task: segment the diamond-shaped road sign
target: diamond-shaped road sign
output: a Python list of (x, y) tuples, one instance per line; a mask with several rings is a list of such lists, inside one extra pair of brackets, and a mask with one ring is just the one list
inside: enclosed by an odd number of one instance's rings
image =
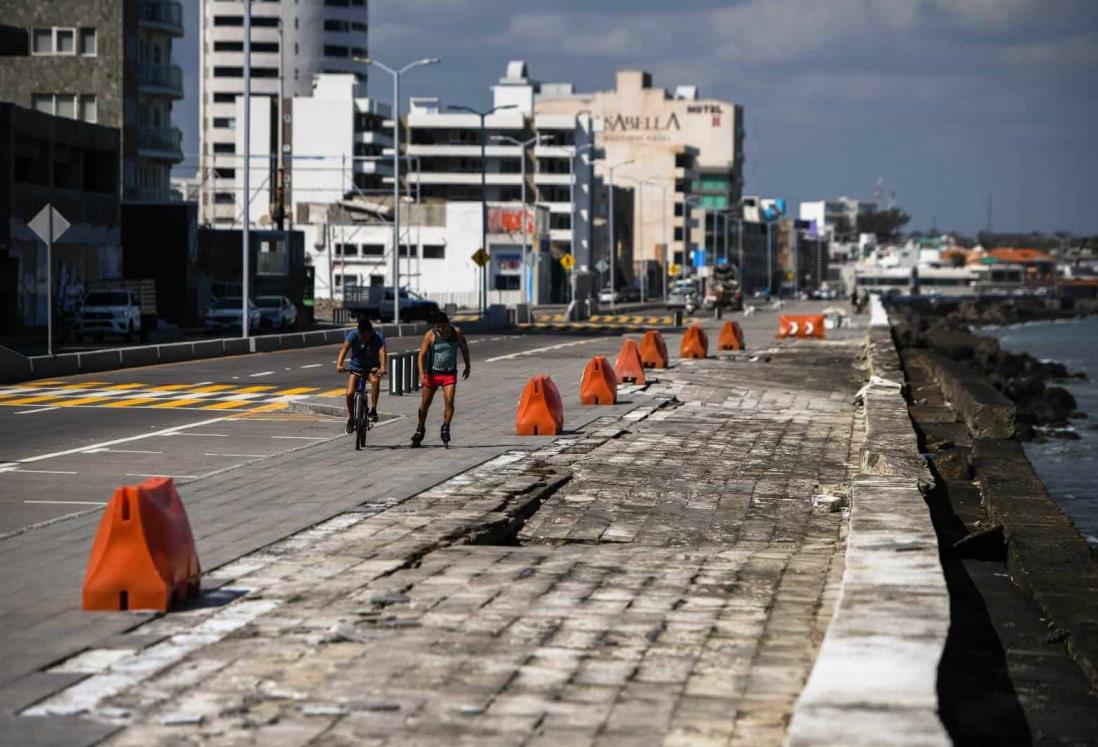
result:
[(483, 248), (479, 248), (472, 256), (473, 261), (479, 266), (482, 267), (486, 266), (490, 260), (490, 254)]
[(559, 261), (565, 270), (572, 270), (575, 264), (575, 260), (572, 254), (564, 254)]
[(596, 264), (596, 269), (601, 273), (606, 272), (609, 267), (608, 262), (604, 259), (600, 259)]
[[(41, 240), (47, 243), (59, 240), (71, 225), (51, 204), (47, 204), (27, 225)], [(51, 211), (52, 213), (52, 237), (51, 234)]]

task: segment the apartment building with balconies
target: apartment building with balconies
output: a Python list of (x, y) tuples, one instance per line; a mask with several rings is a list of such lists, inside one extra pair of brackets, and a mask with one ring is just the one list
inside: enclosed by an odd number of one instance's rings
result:
[(172, 42), (183, 35), (182, 3), (172, 0), (60, 0), (56, 2), (26, 2), (22, 0), (0, 0), (0, 15), (6, 24), (27, 34), (26, 55), (0, 56), (0, 99), (49, 114), (117, 128), (121, 131), (121, 197), (128, 201), (159, 201), (171, 199), (170, 172), (173, 165), (183, 160), (181, 131), (172, 125), (172, 107), (183, 95), (182, 70), (172, 63)]
[[(250, 144), (252, 173), (272, 160), (279, 164), (274, 172), (277, 185), (252, 180), (252, 221), (259, 223), (281, 223), (290, 207), (288, 196), (292, 187), (293, 97), (310, 97), (317, 74), (350, 74), (363, 87), (367, 79), (367, 65), (355, 59), (368, 56), (368, 0), (312, 0), (308, 2), (268, 0), (251, 4), (250, 60), (253, 134), (259, 117), (262, 134)], [(245, 3), (240, 0), (201, 0), (200, 87), (199, 221), (220, 225), (239, 225), (242, 213), (243, 123)], [(265, 192), (274, 192), (274, 199), (268, 199)]]

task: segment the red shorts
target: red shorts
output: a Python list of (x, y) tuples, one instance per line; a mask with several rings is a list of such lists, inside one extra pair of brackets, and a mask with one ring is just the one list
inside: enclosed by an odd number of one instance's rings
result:
[(424, 387), (432, 389), (449, 386), (456, 385), (457, 381), (457, 373), (426, 373), (424, 379)]

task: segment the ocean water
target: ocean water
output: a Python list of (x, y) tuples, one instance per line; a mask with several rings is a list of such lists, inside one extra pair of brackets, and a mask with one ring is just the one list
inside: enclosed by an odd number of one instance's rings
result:
[(1090, 544), (1098, 546), (1098, 421), (1098, 316), (1084, 319), (1034, 323), (998, 328), (985, 328), (980, 331), (998, 338), (1003, 348), (1016, 352), (1025, 352), (1039, 359), (1063, 362), (1072, 372), (1081, 371), (1087, 374), (1089, 380), (1061, 384), (1075, 396), (1079, 410), (1088, 414), (1089, 419), (1072, 421), (1074, 427), (1081, 437), (1078, 441), (1051, 439), (1045, 443), (1028, 443), (1024, 445), (1026, 454), (1051, 494)]

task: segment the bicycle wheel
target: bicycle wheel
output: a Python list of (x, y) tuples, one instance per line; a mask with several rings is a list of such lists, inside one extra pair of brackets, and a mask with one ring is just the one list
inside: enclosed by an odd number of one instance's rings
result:
[(356, 450), (360, 450), (366, 444), (366, 435), (368, 424), (368, 420), (366, 408), (366, 398), (364, 392), (356, 392), (355, 399), (355, 421), (356, 443)]

